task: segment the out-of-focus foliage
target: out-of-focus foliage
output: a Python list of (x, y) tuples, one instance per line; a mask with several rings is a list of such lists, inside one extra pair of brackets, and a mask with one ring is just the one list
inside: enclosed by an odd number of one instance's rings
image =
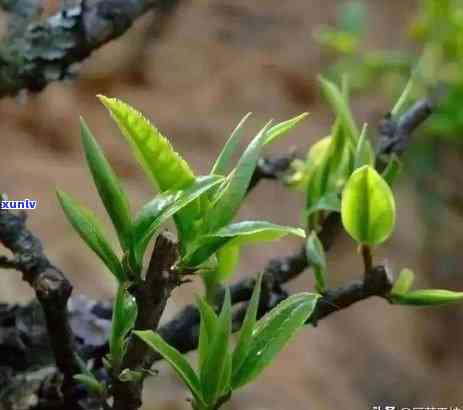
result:
[(445, 96), (440, 103), (437, 111), (428, 122), (425, 129), (429, 134), (461, 144), (459, 136), (463, 129), (463, 106), (460, 102), (463, 98), (463, 0), (425, 0), (420, 2), (416, 14), (406, 29), (406, 35), (419, 45), (417, 51), (396, 49), (379, 50), (367, 48), (364, 43), (368, 35), (368, 24), (367, 1), (351, 1), (340, 9), (337, 23), (335, 27), (324, 26), (317, 29), (315, 36), (319, 43), (327, 50), (334, 52), (337, 57), (335, 62), (328, 70), (328, 77), (338, 78), (348, 72), (353, 91), (366, 90), (373, 84), (382, 86), (382, 92), (398, 94), (412, 73), (415, 79), (412, 93), (414, 97), (427, 91), (437, 83), (443, 86)]

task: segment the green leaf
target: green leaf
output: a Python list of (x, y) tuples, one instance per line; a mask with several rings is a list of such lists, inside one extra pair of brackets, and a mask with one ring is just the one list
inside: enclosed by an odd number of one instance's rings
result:
[(247, 356), (251, 345), (252, 335), (255, 324), (256, 324), (260, 298), (262, 279), (263, 275), (259, 274), (256, 281), (251, 299), (250, 299), (240, 331), (237, 344), (233, 353), (233, 357), (232, 374), (234, 375), (239, 371)]
[(161, 336), (150, 330), (146, 330), (144, 331), (134, 331), (133, 333), (146, 343), (150, 347), (161, 355), (172, 367), (192, 393), (195, 399), (203, 405), (205, 405), (202, 394), (200, 382), (196, 374), (188, 362), (179, 351), (164, 341)]
[(100, 95), (98, 97), (108, 110), (134, 151), (136, 157), (153, 183), (158, 186), (161, 192), (168, 190), (179, 190), (184, 188), (194, 182), (194, 174), (184, 159), (181, 158), (179, 154), (174, 151), (169, 141), (139, 112), (127, 104), (115, 98), (110, 98)]
[(325, 211), (340, 212), (341, 206), (341, 200), (340, 195), (335, 192), (331, 192), (326, 194), (322, 197), (316, 202), (312, 204), (310, 208), (306, 212), (306, 217), (307, 217), (316, 212), (321, 210)]
[[(98, 97), (107, 108), (134, 152), (135, 156), (154, 186), (158, 187), (161, 192), (168, 191), (183, 190), (194, 182), (194, 175), (187, 163), (178, 153), (174, 151), (169, 141), (139, 112), (127, 104), (115, 98), (108, 98), (100, 95)], [(191, 227), (191, 222), (200, 217), (200, 205), (198, 201), (183, 209), (175, 218), (175, 221), (181, 241), (190, 239), (193, 234)]]
[(367, 137), (367, 124), (364, 124), (362, 131), (359, 138), (355, 153), (354, 162), (354, 169), (360, 168), (361, 166), (368, 165), (374, 167), (375, 161), (375, 154), (370, 142)]
[(81, 137), (88, 165), (101, 199), (112, 221), (123, 249), (126, 250), (131, 246), (131, 219), (128, 200), (119, 180), (105, 156), (101, 148), (93, 136), (82, 117), (81, 120)]
[(333, 110), (339, 118), (342, 126), (348, 134), (351, 141), (356, 141), (359, 135), (359, 131), (345, 97), (339, 88), (333, 83), (319, 76), (321, 87), (326, 99), (332, 107)]
[(447, 290), (435, 289), (422, 289), (399, 294), (395, 293), (390, 295), (393, 303), (403, 305), (426, 306), (430, 306), (443, 305), (463, 301), (463, 292), (456, 292)]
[(144, 205), (134, 220), (133, 235), (135, 243), (134, 247), (136, 256), (137, 263), (141, 263), (144, 253), (149, 242), (163, 224), (171, 217), (209, 190), (221, 182), (224, 178), (212, 175), (204, 177), (198, 177), (195, 183), (184, 190), (175, 192), (167, 191), (157, 196), (151, 201)]
[(200, 379), (205, 402), (209, 404), (215, 404), (221, 393), (221, 382), (223, 379), (223, 375), (225, 368), (225, 358), (229, 348), (229, 341), (231, 334), (231, 305), (230, 294), (227, 288), (225, 299), (218, 321), (216, 331), (210, 343), (207, 357), (200, 370)]
[(232, 362), (232, 354), (229, 350), (225, 355), (224, 362), (225, 360), (224, 367), (224, 368), (219, 386), (219, 393), (218, 397), (219, 399), (224, 396), (228, 395), (231, 389)]
[(383, 242), (389, 237), (393, 230), (395, 223), (395, 203), (392, 191), (385, 181), (381, 177), (371, 166), (364, 166), (355, 171), (351, 176), (346, 184), (342, 195), (341, 212), (342, 222), (345, 229), (358, 243), (369, 245), (377, 245)]
[(267, 138), (264, 145), (270, 144), (274, 142), (297, 125), (310, 114), (306, 112), (288, 120), (282, 122), (271, 127), (267, 132)]
[(220, 175), (226, 175), (231, 161), (231, 159), (238, 146), (243, 134), (242, 132), (244, 124), (249, 117), (250, 117), (252, 113), (247, 113), (242, 119), (234, 130), (229, 138), (226, 143), (223, 149), (216, 160), (211, 170), (211, 174)]
[(282, 302), (257, 323), (252, 334), (252, 338), (246, 358), (238, 371), (232, 377), (232, 388), (236, 389), (252, 381), (274, 360), (277, 355), (289, 342), (308, 319), (314, 310), (319, 295), (307, 293), (302, 293), (291, 296)]
[(326, 258), (323, 246), (317, 235), (316, 231), (312, 231), (309, 236), (306, 243), (306, 255), (309, 262), (313, 267), (316, 283), (316, 287), (317, 291), (321, 293), (325, 292), (326, 288), (327, 265)]
[(214, 231), (226, 225), (231, 222), (239, 208), (246, 193), (259, 158), (262, 147), (267, 137), (267, 131), (270, 126), (271, 122), (269, 122), (261, 130), (246, 149), (239, 161), (226, 187), (220, 197), (220, 201), (218, 201), (207, 215), (207, 219), (209, 223), (209, 231)]
[(65, 192), (58, 190), (57, 193), (58, 199), (68, 220), (81, 237), (86, 243), (100, 258), (107, 267), (114, 275), (119, 282), (123, 282), (126, 278), (120, 262), (118, 258), (113, 251), (111, 246), (106, 239), (103, 229), (95, 215), (88, 209), (81, 205)]
[(239, 262), (240, 256), (240, 246), (228, 245), (230, 246), (225, 245), (217, 251), (216, 255), (217, 257), (217, 269), (214, 273), (213, 278), (215, 283), (220, 283), (228, 279), (234, 272)]
[(393, 154), (389, 160), (388, 164), (387, 165), (382, 174), (383, 179), (387, 182), (389, 186), (392, 186), (395, 181), (400, 174), (403, 168), (402, 163), (396, 154)]
[(125, 353), (126, 345), (126, 338), (129, 333), (134, 327), (138, 311), (135, 299), (129, 292), (127, 288), (127, 284), (120, 284), (114, 303), (113, 308), (111, 333), (109, 340), (110, 351), (112, 367), (115, 369), (119, 369), (120, 364), (121, 364)]
[(412, 74), (403, 91), (399, 97), (396, 103), (391, 111), (391, 117), (395, 117), (400, 114), (403, 109), (408, 102), (414, 85), (414, 82), (415, 76)]
[(195, 267), (207, 260), (211, 255), (226, 245), (235, 247), (257, 242), (272, 241), (280, 238), (289, 234), (295, 235), (304, 238), (305, 234), (304, 229), (277, 225), (264, 221), (244, 221), (235, 224), (231, 224), (213, 233), (205, 235), (200, 240), (196, 249), (190, 254), (185, 257), (183, 263), (190, 267)]
[(197, 298), (197, 302), (198, 308), (200, 312), (200, 327), (198, 349), (199, 368), (201, 369), (203, 367), (208, 355), (210, 343), (211, 343), (214, 336), (217, 332), (218, 322), (218, 318), (212, 307), (208, 304), (206, 300), (202, 298)]
[(100, 382), (90, 373), (91, 374), (77, 374), (72, 377), (78, 382), (82, 384), (86, 387), (88, 391), (97, 396), (103, 396), (104, 394), (105, 389), (104, 385)]
[(402, 269), (397, 280), (396, 281), (391, 291), (391, 294), (403, 294), (407, 292), (408, 292), (412, 285), (414, 280), (414, 273), (412, 270), (408, 269)]

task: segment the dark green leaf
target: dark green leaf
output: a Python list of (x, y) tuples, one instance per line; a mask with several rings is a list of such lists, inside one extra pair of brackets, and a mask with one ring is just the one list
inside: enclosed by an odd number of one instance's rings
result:
[(201, 321), (200, 322), (200, 328), (198, 348), (199, 357), (198, 358), (199, 366), (200, 370), (203, 367), (206, 360), (209, 352), (210, 344), (213, 338), (217, 332), (218, 324), (218, 318), (211, 306), (207, 302), (207, 301), (201, 298), (197, 298), (197, 303), (200, 314)]
[(302, 293), (291, 296), (282, 302), (268, 314), (257, 323), (253, 332), (247, 356), (237, 373), (232, 376), (232, 388), (236, 389), (252, 381), (274, 360), (276, 356), (289, 342), (308, 319), (314, 310), (319, 295), (306, 293)]

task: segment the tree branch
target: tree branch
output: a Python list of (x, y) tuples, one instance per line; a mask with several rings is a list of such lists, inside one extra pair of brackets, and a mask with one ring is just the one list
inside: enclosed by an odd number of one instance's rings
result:
[(23, 273), (23, 279), (29, 283), (34, 290), (44, 312), (50, 344), (56, 361), (56, 365), (64, 377), (62, 391), (64, 396), (64, 400), (68, 400), (69, 408), (75, 408), (72, 398), (72, 388), (74, 384), (73, 375), (79, 372), (79, 363), (75, 352), (74, 337), (70, 327), (67, 312), (67, 303), (72, 291), (72, 286), (59, 269), (52, 265), (44, 253), (40, 240), (33, 235), (26, 227), (26, 213), (15, 214), (7, 210), (0, 209), (0, 242), (13, 253), (15, 259), (11, 260), (1, 257), (1, 265), (10, 268), (15, 268)]
[[(145, 280), (135, 284), (131, 290), (137, 301), (138, 313), (135, 329), (142, 330), (150, 329), (156, 330), (165, 307), (173, 289), (182, 283), (182, 276), (173, 267), (178, 258), (178, 244), (174, 237), (167, 232), (163, 232), (157, 237), (150, 263), (147, 272)], [(141, 399), (143, 383), (143, 379), (139, 381), (122, 382), (116, 373), (113, 386), (114, 410), (134, 410), (139, 408), (142, 403)], [(132, 336), (121, 367), (117, 372), (126, 369), (142, 372), (153, 365), (149, 358), (150, 348), (138, 337)]]
[[(73, 77), (77, 64), (86, 58), (95, 50), (126, 32), (137, 18), (152, 9), (160, 8), (167, 9), (166, 5), (174, 6), (180, 0), (76, 0), (74, 6), (64, 6), (54, 15), (42, 21), (31, 21), (10, 32), (7, 37), (0, 45), (0, 97), (16, 95), (21, 90), (36, 92), (40, 91), (51, 82)], [(20, 3), (29, 4), (24, 1)]]

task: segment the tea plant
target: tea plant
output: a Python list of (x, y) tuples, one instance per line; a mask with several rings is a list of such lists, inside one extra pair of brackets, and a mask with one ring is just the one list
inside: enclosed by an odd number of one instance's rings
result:
[[(239, 388), (255, 380), (306, 323), (315, 322), (324, 316), (323, 303), (333, 310), (336, 291), (330, 290), (323, 228), (331, 220), (339, 221), (358, 246), (364, 262), (365, 277), (360, 289), (360, 298), (378, 294), (394, 304), (428, 306), (457, 302), (463, 299), (463, 293), (437, 289), (411, 290), (415, 274), (409, 269), (403, 269), (393, 286), (384, 267), (374, 265), (374, 250), (388, 239), (395, 228), (396, 202), (391, 188), (400, 169), (398, 155), (381, 152), (375, 155), (366, 124), (359, 127), (349, 107), (349, 84), (345, 79), (341, 87), (321, 77), (321, 87), (336, 117), (329, 135), (311, 147), (305, 159), (294, 160), (285, 178), (288, 185), (305, 193), (306, 205), (303, 213), (305, 228), (283, 226), (262, 220), (234, 222), (237, 212), (245, 198), (264, 147), (281, 137), (300, 122), (306, 114), (275, 125), (269, 122), (257, 133), (233, 167), (230, 159), (238, 148), (249, 113), (244, 117), (233, 132), (208, 175), (197, 176), (186, 161), (174, 150), (169, 141), (136, 110), (117, 99), (99, 97), (118, 126), (158, 194), (134, 214), (122, 185), (85, 122), (81, 122), (82, 141), (87, 162), (96, 187), (117, 235), (120, 251), (116, 251), (98, 218), (64, 191), (58, 191), (58, 198), (69, 221), (85, 242), (96, 254), (119, 283), (114, 305), (108, 355), (103, 359), (108, 379), (99, 377), (83, 364), (75, 378), (106, 406), (112, 396), (114, 409), (134, 409), (140, 407), (143, 380), (152, 373), (153, 355), (159, 354), (170, 364), (192, 394), (191, 407), (196, 410), (212, 410), (221, 408)], [(259, 275), (246, 308), (240, 315), (231, 308), (238, 300), (222, 285), (236, 273), (241, 246), (275, 240), (288, 235), (305, 238), (304, 257), (313, 268), (315, 279), (315, 293), (302, 292), (272, 303), (264, 302), (264, 282), (269, 287), (268, 276)], [(195, 371), (181, 351), (158, 332), (159, 319), (173, 288), (181, 284), (188, 275), (199, 275), (204, 282), (205, 296), (197, 296), (197, 308), (199, 312), (198, 361)], [(178, 244), (160, 230), (171, 217), (175, 222)], [(147, 249), (154, 238), (155, 244), (149, 263), (145, 264)], [(231, 339), (232, 331), (240, 329), (235, 347)], [(406, 94), (395, 106), (401, 106)]]

